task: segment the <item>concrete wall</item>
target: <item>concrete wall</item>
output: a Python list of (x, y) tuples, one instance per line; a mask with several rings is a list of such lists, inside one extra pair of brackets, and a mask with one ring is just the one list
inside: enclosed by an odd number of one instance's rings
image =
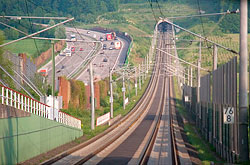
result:
[[(26, 160), (43, 153), (68, 142), (72, 141), (76, 138), (82, 136), (83, 134), (82, 130), (67, 126), (48, 119), (42, 118), (36, 115), (30, 114), (30, 116), (24, 115), (20, 116), (8, 116), (8, 118), (0, 118), (0, 164), (15, 164)], [(3, 106), (0, 103), (0, 113), (3, 112)], [(4, 109), (8, 108), (8, 106), (4, 108)], [(15, 111), (21, 111), (20, 109)]]
[[(58, 96), (63, 96), (63, 109), (67, 109), (69, 105), (69, 102), (71, 98), (71, 88), (70, 83), (67, 79), (63, 77), (59, 77), (59, 91)], [(101, 108), (100, 107), (100, 86), (98, 82), (95, 82), (94, 85), (95, 99), (96, 103), (95, 104), (97, 109)], [(88, 85), (86, 86), (85, 87), (85, 92), (87, 99), (86, 106), (85, 104), (84, 108), (89, 109), (91, 108), (90, 97), (90, 86)], [(75, 106), (79, 105), (79, 103), (75, 103)]]
[[(5, 51), (3, 55), (6, 58), (13, 64), (12, 67), (13, 71), (14, 70), (22, 76), (21, 72), (35, 84), (36, 84), (36, 82), (42, 81), (42, 77), (40, 76), (36, 76), (36, 80), (34, 79), (37, 68), (36, 65), (32, 62), (30, 58), (28, 58), (26, 54), (22, 53), (20, 53), (17, 57), (17, 55), (12, 53), (8, 51)], [(24, 83), (22, 79), (20, 77), (15, 74), (14, 73), (14, 78), (20, 83)], [(19, 88), (20, 90), (19, 86), (16, 86), (18, 90)]]
[[(95, 99), (95, 108), (99, 109), (100, 107), (100, 87), (98, 83), (96, 81), (94, 84), (94, 91), (95, 97), (94, 95)], [(87, 99), (86, 107), (87, 109), (91, 109), (91, 96), (90, 85), (86, 85), (88, 86), (85, 86)]]
[[(40, 56), (35, 59), (35, 63), (38, 68), (46, 62), (52, 55), (52, 48), (49, 49), (41, 54)], [(55, 42), (54, 49), (55, 47), (54, 51), (57, 52), (62, 51), (60, 50), (64, 47), (65, 41), (60, 41), (56, 43)]]
[(63, 109), (68, 109), (70, 97), (71, 97), (71, 90), (70, 83), (66, 78), (62, 77), (58, 77), (59, 85), (59, 91), (58, 96), (62, 96), (63, 98), (62, 97), (63, 101)]

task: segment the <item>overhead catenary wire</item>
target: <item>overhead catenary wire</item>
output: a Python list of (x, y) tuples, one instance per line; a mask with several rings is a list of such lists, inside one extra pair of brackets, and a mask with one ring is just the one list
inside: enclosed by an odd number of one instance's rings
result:
[(207, 38), (193, 32), (191, 32), (191, 31), (181, 27), (181, 26), (175, 24), (166, 19), (164, 21), (176, 27), (177, 28), (187, 32), (206, 41), (210, 42), (212, 44), (218, 45), (217, 46), (222, 48), (235, 54), (239, 54), (239, 53), (232, 49), (226, 47), (211, 40), (210, 40)]
[(213, 13), (203, 14), (193, 15), (179, 16), (172, 17), (168, 17), (169, 19), (173, 19), (186, 18), (201, 17), (213, 16), (218, 15), (224, 15), (231, 14), (235, 14), (239, 13), (239, 10), (233, 11), (229, 11), (229, 10), (225, 12)]
[(22, 85), (12, 76), (0, 65), (0, 69), (2, 69), (10, 78), (11, 76), (11, 79), (25, 91), (30, 97), (34, 99), (34, 98)]
[(147, 0), (150, 6), (152, 14), (153, 14), (156, 24), (157, 24), (158, 20), (157, 19), (152, 5), (152, 1), (151, 0)]
[(165, 16), (162, 11), (160, 6), (158, 0), (156, 0), (157, 5), (161, 15), (165, 18)]
[[(200, 20), (202, 28), (203, 34), (204, 37), (207, 38), (205, 32), (202, 18), (201, 16), (200, 17)], [(201, 15), (201, 13), (200, 3), (199, 0), (197, 0), (198, 9), (199, 15), (200, 15)], [(212, 51), (211, 53), (210, 49), (208, 49), (210, 55), (212, 56)], [(207, 40), (205, 40), (205, 41), (208, 48), (208, 45)]]
[(32, 37), (43, 32), (53, 28), (60, 25), (68, 22), (73, 20), (75, 18), (72, 18), (68, 19), (62, 22), (56, 24), (52, 26), (51, 26), (39, 31), (32, 34), (30, 34), (21, 38), (8, 42), (0, 45), (0, 47), (6, 46), (13, 43), (17, 42), (21, 40), (25, 40), (24, 39)]
[[(58, 15), (58, 13), (57, 13), (52, 10), (45, 9), (45, 8), (39, 5), (38, 5), (34, 2), (30, 0), (26, 0), (36, 6), (41, 8), (43, 10), (50, 13), (55, 13), (53, 14)], [(73, 21), (71, 23), (79, 36), (80, 36), (83, 41), (85, 39), (83, 38), (81, 32), (80, 34), (76, 27)], [(66, 17), (48, 17), (48, 18), (63, 19), (69, 19)], [(94, 47), (89, 46), (92, 48)]]
[[(39, 50), (35, 39), (33, 39), (35, 46), (39, 57), (40, 54), (40, 51)], [(31, 32), (32, 34), (33, 32), (33, 27), (31, 19), (30, 18), (28, 19), (29, 21)], [(25, 0), (25, 4), (28, 17), (29, 16), (30, 16), (28, 7), (27, 2), (27, 0)]]
[[(196, 68), (199, 67), (195, 65), (182, 59), (171, 54), (158, 48), (155, 48), (158, 50), (163, 52), (164, 53), (168, 54), (168, 55), (177, 59), (183, 62)], [(200, 69), (205, 71), (210, 72), (209, 70), (205, 69), (200, 67)]]

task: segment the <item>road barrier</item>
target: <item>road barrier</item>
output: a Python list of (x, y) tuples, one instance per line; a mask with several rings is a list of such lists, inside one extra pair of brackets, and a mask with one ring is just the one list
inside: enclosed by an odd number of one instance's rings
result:
[(13, 107), (17, 109), (25, 111), (48, 119), (57, 121), (57, 122), (62, 123), (66, 125), (80, 129), (81, 129), (81, 120), (76, 118), (57, 109), (55, 109), (54, 116), (54, 120), (53, 117), (53, 108), (36, 100), (31, 98), (16, 91), (0, 84), (1, 90), (0, 99), (0, 103), (6, 105)]

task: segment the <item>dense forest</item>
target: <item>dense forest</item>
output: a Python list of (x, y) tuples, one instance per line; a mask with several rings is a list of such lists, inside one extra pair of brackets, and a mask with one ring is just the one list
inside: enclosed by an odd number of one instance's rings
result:
[[(48, 1), (34, 0), (0, 0), (0, 9), (1, 15), (5, 15), (34, 16), (59, 16), (74, 17), (76, 21), (87, 23), (93, 23), (96, 19), (97, 16), (106, 12), (110, 12), (117, 11), (119, 4), (119, 0), (52, 0)], [(41, 29), (41, 27), (33, 25), (33, 20), (26, 19), (24, 20), (16, 20), (2, 19), (1, 21), (17, 28), (27, 33), (31, 33)], [(0, 25), (0, 29), (4, 31), (7, 39), (14, 39), (23, 36), (23, 35), (19, 33), (9, 29), (2, 25)], [(56, 22), (48, 20), (41, 19), (39, 20), (35, 20), (36, 23), (48, 24), (52, 25), (56, 23)], [(55, 30), (51, 30), (41, 34), (40, 36), (54, 37), (55, 33)]]
[[(108, 12), (114, 12), (118, 11), (120, 4), (129, 3), (148, 3), (148, 7), (150, 8), (150, 3), (153, 4), (153, 7), (157, 8), (157, 3), (160, 7), (162, 3), (169, 2), (179, 4), (187, 4), (193, 7), (198, 9), (207, 11), (205, 13), (223, 12), (227, 10), (235, 10), (239, 8), (240, 0), (199, 0), (199, 5), (197, 0), (45, 0), (0, 0), (0, 9), (1, 15), (22, 15), (29, 16), (27, 15), (38, 16), (61, 16), (74, 17), (76, 21), (81, 22), (86, 24), (95, 22), (99, 15), (102, 15)], [(17, 28), (27, 33), (31, 33), (41, 29), (41, 27), (34, 25), (32, 21), (27, 19), (23, 20), (17, 20), (1, 19), (1, 21)], [(239, 15), (231, 15), (223, 19), (219, 24), (219, 26), (223, 32), (228, 33), (239, 33)], [(4, 31), (6, 39), (15, 39), (24, 35), (17, 32), (9, 29), (2, 25), (0, 25), (0, 29)], [(40, 36), (53, 37), (64, 27), (59, 27), (61, 28), (54, 29), (41, 34)], [(52, 25), (56, 23), (56, 22), (48, 20), (44, 20), (35, 20), (36, 23), (48, 24)], [(188, 24), (192, 27), (198, 19), (194, 19), (194, 22), (190, 24), (189, 20), (185, 22), (185, 20), (177, 22), (181, 24), (179, 25)], [(209, 19), (216, 22), (220, 19), (220, 15), (216, 17), (209, 17)], [(233, 25), (228, 21), (229, 20), (235, 20)], [(108, 16), (117, 17), (119, 16), (114, 14)], [(123, 17), (118, 17), (121, 19), (121, 23)], [(65, 36), (56, 36), (62, 38)]]

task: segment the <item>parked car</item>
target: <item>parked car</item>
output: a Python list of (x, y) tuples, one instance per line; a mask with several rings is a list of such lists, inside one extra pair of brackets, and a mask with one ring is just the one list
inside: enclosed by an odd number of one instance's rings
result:
[(81, 51), (83, 51), (83, 48), (78, 49)]
[(111, 45), (114, 45), (114, 42), (111, 42)]
[(104, 57), (103, 62), (107, 62), (108, 61), (106, 57), (105, 59)]
[(113, 50), (112, 46), (111, 48), (110, 46), (109, 50)]

